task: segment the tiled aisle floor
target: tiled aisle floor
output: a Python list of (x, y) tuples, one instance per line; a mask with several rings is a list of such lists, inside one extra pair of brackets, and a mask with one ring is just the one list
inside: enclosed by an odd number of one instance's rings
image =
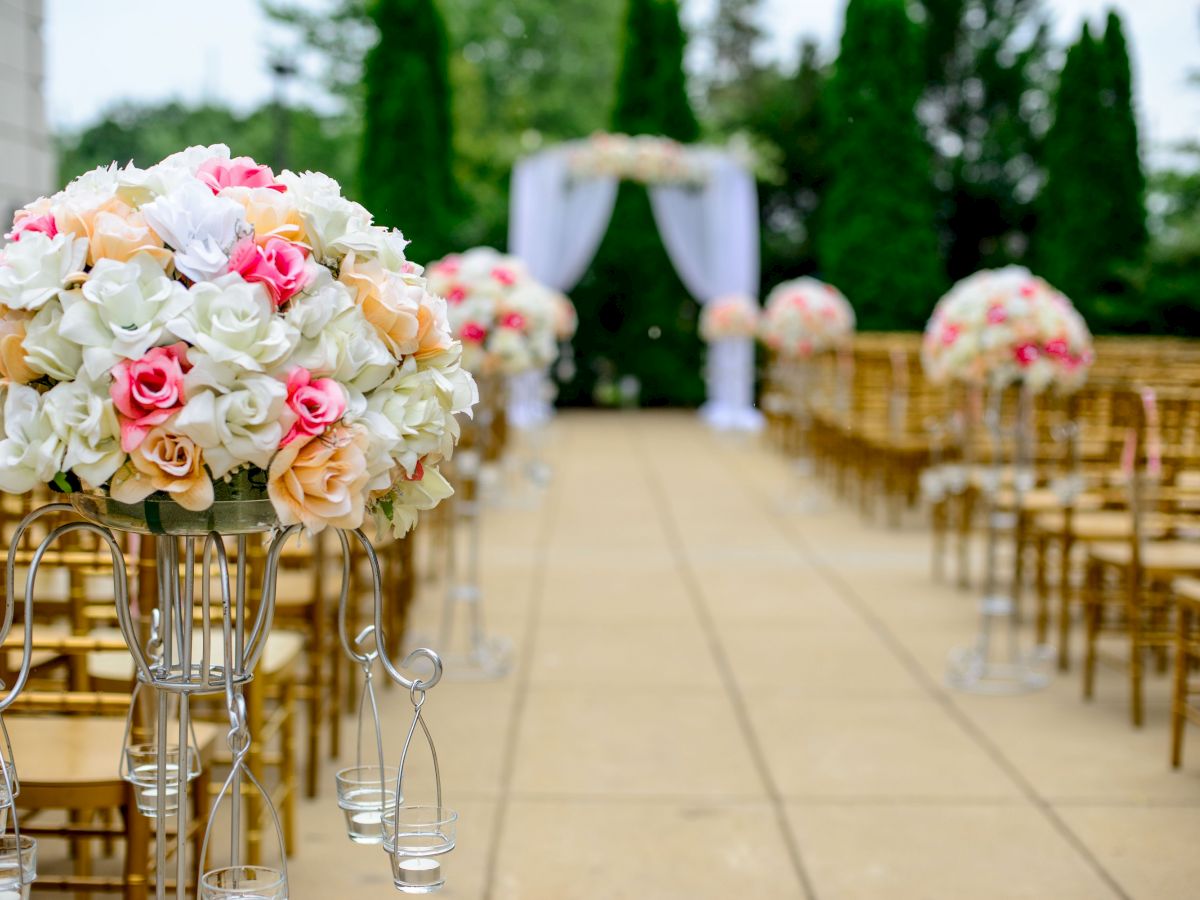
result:
[[(552, 486), (536, 510), (493, 509), (486, 512), (485, 591), (493, 631), (514, 638), (516, 670), (499, 684), (447, 683), (431, 692), (427, 712), (441, 751), (449, 801), (462, 811), (459, 847), (448, 859), (448, 897), (499, 900), (859, 898), (1178, 898), (1200, 896), (1200, 732), (1191, 733), (1190, 764), (1179, 774), (1167, 768), (1166, 681), (1152, 683), (1150, 720), (1140, 733), (1127, 726), (1124, 683), (1115, 671), (1103, 677), (1097, 702), (1081, 703), (1076, 672), (1039, 694), (1011, 698), (975, 697), (949, 692), (941, 682), (947, 649), (968, 640), (974, 628), (973, 597), (930, 580), (927, 529), (884, 530), (828, 499), (820, 510), (796, 511), (795, 481), (781, 462), (754, 441), (710, 436), (690, 414), (564, 414), (555, 425)], [(296, 899), (393, 896), (383, 852), (346, 843), (328, 784), (320, 801), (305, 803), (291, 875)], [(388, 741), (396, 749), (406, 723), (407, 697), (393, 690), (386, 698)], [(437, 598), (427, 597), (417, 618), (428, 618)]]

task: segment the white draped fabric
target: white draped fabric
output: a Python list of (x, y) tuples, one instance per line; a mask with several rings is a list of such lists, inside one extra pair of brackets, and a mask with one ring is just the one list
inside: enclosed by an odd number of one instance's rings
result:
[[(689, 151), (703, 155), (708, 178), (700, 185), (653, 185), (649, 189), (654, 217), (670, 259), (685, 287), (700, 304), (729, 294), (757, 295), (760, 266), (757, 198), (754, 178), (731, 155), (708, 149)], [(510, 253), (524, 260), (535, 278), (564, 293), (576, 285), (596, 254), (612, 214), (618, 184), (610, 177), (574, 179), (568, 175), (569, 147), (559, 146), (522, 159), (514, 169), (510, 215)], [(761, 417), (754, 408), (754, 356), (752, 339), (713, 342), (710, 346), (706, 375), (708, 400), (701, 412), (714, 427), (746, 429), (761, 427)], [(509, 410), (515, 421), (543, 415), (530, 407), (534, 391), (526, 389), (523, 402)]]

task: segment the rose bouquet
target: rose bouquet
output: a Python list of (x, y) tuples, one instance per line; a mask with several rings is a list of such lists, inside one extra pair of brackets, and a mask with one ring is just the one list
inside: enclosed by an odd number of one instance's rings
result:
[(849, 338), (854, 331), (855, 319), (853, 310), (846, 298), (834, 287), (810, 277), (803, 277), (777, 285), (769, 294), (761, 320), (759, 334), (762, 341), (768, 348), (786, 357), (807, 357), (835, 346)]
[(755, 299), (742, 295), (729, 295), (714, 299), (703, 306), (699, 325), (701, 337), (707, 342), (711, 342), (724, 339), (753, 337), (756, 333), (759, 322), (759, 308)]
[(463, 364), (474, 373), (513, 375), (551, 365), (557, 354), (556, 330), (559, 313), (554, 293), (534, 280), (520, 260), (484, 246), (449, 256), (430, 265), (427, 272), (430, 288), (448, 301), (450, 329), (463, 345)]
[(617, 133), (597, 133), (573, 146), (568, 163), (569, 172), (576, 178), (611, 177), (647, 184), (702, 184), (709, 174), (702, 161), (677, 141), (665, 137), (646, 135), (633, 136)]
[(208, 509), (215, 500), (268, 497), (283, 525), (359, 527), (367, 512), (399, 534), (452, 491), (437, 468), (451, 454), (460, 431), (454, 414), (469, 411), (478, 397), (473, 379), (460, 365), (461, 347), (451, 334), (444, 301), (429, 291), (419, 268), (405, 260), (403, 235), (374, 225), (367, 209), (343, 197), (338, 183), (320, 173), (280, 173), (217, 146), (188, 148), (146, 169), (112, 166), (87, 173), (50, 198), (42, 198), (19, 210), (0, 256), (0, 490), (21, 494), (41, 484), (102, 494), (123, 505), (167, 499), (192, 512)]
[(1068, 392), (1081, 386), (1094, 357), (1091, 336), (1081, 316), (1065, 296), (1023, 267), (1012, 266), (1000, 269), (980, 271), (960, 281), (937, 304), (925, 330), (922, 347), (922, 361), (929, 378), (936, 383), (952, 380), (995, 387), (1022, 382), (1037, 391), (1052, 386)]

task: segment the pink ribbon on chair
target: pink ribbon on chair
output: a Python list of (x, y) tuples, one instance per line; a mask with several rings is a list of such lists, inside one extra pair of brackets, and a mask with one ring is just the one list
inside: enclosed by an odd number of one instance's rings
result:
[(1161, 477), (1162, 471), (1162, 444), (1155, 390), (1148, 388), (1143, 388), (1140, 393), (1145, 412), (1146, 426), (1146, 445), (1147, 467), (1148, 474), (1155, 478)]

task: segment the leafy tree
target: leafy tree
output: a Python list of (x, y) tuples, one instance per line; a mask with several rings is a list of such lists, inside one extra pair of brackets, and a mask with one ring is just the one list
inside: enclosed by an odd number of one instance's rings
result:
[(929, 179), (929, 152), (914, 111), (924, 82), (918, 35), (901, 0), (850, 0), (838, 59), (828, 91), (831, 151), (829, 159), (830, 185), (825, 196), (817, 247), (824, 277), (844, 291), (856, 309), (861, 326), (870, 329), (919, 328), (944, 286), (935, 228), (935, 209)]
[[(575, 340), (576, 354), (584, 363), (579, 378), (563, 392), (565, 400), (587, 403), (598, 375), (637, 376), (643, 402), (650, 404), (695, 404), (703, 398), (700, 343), (696, 333), (698, 306), (680, 283), (658, 236), (646, 190), (641, 185), (621, 184), (610, 228), (588, 275), (573, 294), (582, 323)], [(685, 39), (678, 17), (677, 0), (628, 0), (621, 67), (612, 121), (613, 130), (634, 134), (664, 135), (687, 143), (696, 139), (700, 128), (688, 100), (682, 63)]]
[(370, 12), (379, 36), (364, 63), (364, 112), (361, 157), (361, 197), (380, 224), (402, 228), (413, 243), (413, 256), (418, 259), (433, 259), (453, 250), (453, 210), (459, 198), (451, 167), (452, 145), (451, 103), (445, 27), (434, 0), (375, 0)]
[(1034, 199), (1041, 183), (1040, 142), (1047, 128), (1049, 25), (1041, 0), (923, 0), (925, 61), (928, 86), (918, 110), (935, 154), (933, 176), (941, 201), (940, 223), (948, 273), (954, 281), (977, 270), (1023, 260), (1034, 223)]

